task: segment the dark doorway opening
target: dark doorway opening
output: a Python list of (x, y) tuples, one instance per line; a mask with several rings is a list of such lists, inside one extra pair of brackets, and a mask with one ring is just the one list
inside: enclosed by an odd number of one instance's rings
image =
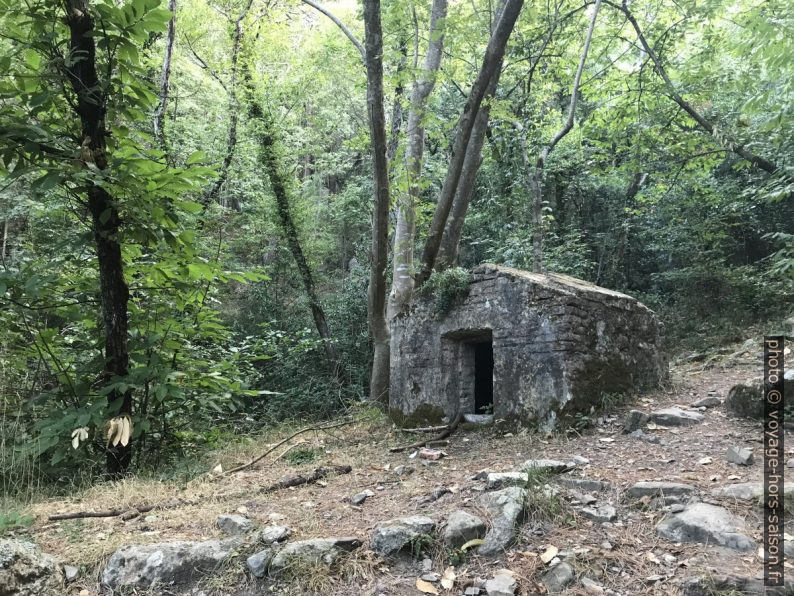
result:
[(474, 353), (474, 390), (475, 414), (493, 414), (493, 372), (494, 368), (493, 347), (492, 341), (473, 343)]

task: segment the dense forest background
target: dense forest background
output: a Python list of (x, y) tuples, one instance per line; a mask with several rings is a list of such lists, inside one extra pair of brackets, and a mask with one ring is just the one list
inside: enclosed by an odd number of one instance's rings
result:
[[(374, 181), (367, 79), (373, 38), (358, 3), (260, 0), (1, 1), (0, 36), (0, 477), (6, 495), (40, 483), (90, 477), (105, 470), (108, 443), (123, 448), (121, 470), (155, 470), (286, 418), (325, 418), (369, 397), (372, 349), (368, 320)], [(465, 269), (484, 261), (533, 269), (533, 234), (543, 231), (543, 267), (637, 296), (661, 316), (673, 353), (739, 340), (748, 326), (784, 319), (794, 294), (794, 207), (792, 203), (794, 6), (782, 0), (635, 1), (627, 3), (545, 0), (524, 5), (507, 43), (495, 91), (485, 94), (481, 158), (469, 169), (471, 193), (456, 264)], [(455, 141), (501, 7), (488, 0), (442, 2), (395, 0), (381, 5), (383, 86), (390, 190), (388, 276), (394, 254), (406, 250), (393, 236), (396, 227), (416, 224), (409, 250), (421, 253), (454, 152)], [(110, 357), (109, 329), (123, 317), (127, 367)], [(572, 113), (573, 125), (538, 167), (538, 159)], [(463, 274), (454, 268), (432, 286), (441, 292)], [(411, 145), (417, 124), (423, 128), (419, 156)], [(583, 61), (585, 37), (597, 6), (589, 50)], [(114, 320), (107, 305), (122, 304)]]

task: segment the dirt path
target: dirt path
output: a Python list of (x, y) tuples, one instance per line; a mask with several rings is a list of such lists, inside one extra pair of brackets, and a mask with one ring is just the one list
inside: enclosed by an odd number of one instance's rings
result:
[[(544, 593), (539, 579), (546, 566), (538, 557), (552, 544), (565, 554), (577, 577), (565, 594), (681, 594), (680, 582), (690, 576), (728, 572), (753, 578), (763, 571), (756, 552), (740, 553), (715, 546), (671, 543), (657, 536), (653, 528), (666, 512), (626, 498), (623, 491), (636, 482), (660, 480), (694, 485), (698, 500), (719, 504), (747, 521), (753, 540), (761, 544), (760, 508), (754, 505), (711, 498), (711, 489), (733, 482), (762, 481), (761, 425), (757, 422), (729, 418), (723, 404), (707, 410), (703, 422), (690, 427), (645, 429), (665, 442), (653, 445), (621, 433), (625, 413), (632, 408), (648, 411), (675, 405), (684, 408), (710, 394), (723, 400), (732, 385), (759, 373), (755, 355), (746, 354), (709, 367), (696, 363), (674, 366), (670, 386), (597, 416), (592, 426), (581, 431), (543, 435), (494, 427), (484, 430), (459, 430), (444, 448), (447, 456), (436, 462), (426, 462), (407, 453), (389, 454), (390, 446), (412, 442), (416, 437), (398, 434), (380, 418), (308, 438), (301, 448), (315, 459), (295, 466), (283, 460), (218, 481), (200, 480), (180, 488), (171, 483), (128, 481), (112, 487), (99, 487), (72, 501), (50, 501), (33, 507), (38, 520), (31, 533), (45, 551), (84, 566), (81, 578), (71, 585), (71, 593), (96, 594), (96, 570), (119, 545), (183, 539), (196, 540), (221, 536), (214, 523), (218, 514), (241, 512), (260, 526), (281, 522), (293, 528), (293, 539), (349, 535), (361, 538), (365, 545), (346, 566), (346, 579), (334, 579), (268, 587), (275, 593), (298, 594), (313, 588), (327, 594), (420, 594), (414, 583), (423, 572), (421, 560), (396, 564), (380, 560), (366, 549), (371, 531), (379, 521), (420, 513), (441, 522), (449, 512), (461, 508), (478, 514), (477, 498), (485, 489), (484, 481), (472, 479), (480, 471), (517, 471), (526, 459), (551, 458), (568, 461), (576, 455), (590, 460), (566, 475), (610, 482), (613, 488), (597, 495), (598, 504), (610, 504), (618, 510), (614, 523), (596, 523), (580, 515), (565, 492), (561, 494), (562, 509), (523, 524), (515, 546), (496, 560), (470, 556), (464, 563), (456, 559), (457, 582), (452, 595), (503, 568), (511, 569), (519, 584), (519, 594)], [(174, 495), (195, 503), (125, 521), (117, 518), (46, 523), (46, 515), (58, 511), (126, 506), (165, 499)], [(263, 496), (256, 491), (288, 473), (303, 472), (324, 464), (351, 464), (354, 473)], [(207, 594), (255, 594), (268, 590), (244, 573), (244, 558), (218, 577), (207, 578), (202, 585)], [(749, 468), (726, 463), (725, 453), (730, 446), (753, 448), (756, 460)], [(222, 462), (227, 469), (264, 449), (262, 444), (249, 446), (247, 453), (227, 451)], [(449, 553), (438, 547), (432, 553), (432, 569), (440, 573), (450, 564)], [(352, 506), (347, 499), (366, 488), (375, 493), (360, 506)], [(451, 491), (429, 504), (421, 500), (439, 486)], [(586, 592), (580, 581), (588, 577), (604, 589)], [(400, 465), (414, 467), (414, 473), (398, 477), (393, 470)]]

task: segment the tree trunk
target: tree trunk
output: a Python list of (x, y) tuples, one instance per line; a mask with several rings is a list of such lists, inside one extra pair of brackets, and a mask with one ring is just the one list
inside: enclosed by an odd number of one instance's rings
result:
[(416, 278), (416, 286), (420, 285), (428, 279), (434, 268), (442, 237), (457, 189), (463, 168), (464, 159), (476, 117), (490, 81), (502, 62), (507, 42), (523, 5), (523, 0), (507, 0), (489, 41), (480, 70), (471, 90), (458, 123), (458, 129), (454, 142), (449, 166), (441, 191), (423, 252), (421, 269)]
[[(240, 107), (237, 90), (239, 56), (241, 49), (243, 37), (243, 22), (252, 4), (252, 0), (249, 0), (235, 21), (232, 42), (231, 65), (231, 79), (228, 87), (229, 101), (229, 125), (226, 150), (217, 179), (209, 186), (204, 195), (205, 204), (219, 200), (221, 189), (226, 183), (237, 142), (237, 131)], [(239, 211), (240, 205), (235, 199), (230, 206)], [(227, 206), (224, 201), (220, 201), (222, 206)]]
[(170, 85), (170, 77), (175, 35), (176, 0), (169, 0), (168, 9), (172, 14), (168, 24), (164, 57), (160, 79), (160, 84), (159, 103), (155, 112), (154, 123), (154, 136), (162, 149), (167, 155), (169, 151), (164, 130), (165, 116)]
[(332, 341), (324, 311), (317, 294), (315, 283), (300, 242), (297, 229), (290, 209), (289, 184), (288, 179), (281, 167), (273, 122), (265, 114), (256, 98), (249, 97), (249, 116), (257, 125), (258, 129), (256, 135), (262, 163), (265, 169), (276, 200), (276, 206), (282, 230), (289, 248), (296, 263), (307, 295), (316, 328), (323, 342), (324, 351), (330, 364), (338, 375), (338, 356)]
[(441, 63), (447, 8), (447, 0), (433, 0), (429, 32), (430, 39), (420, 75), (414, 82), (412, 90), (408, 117), (405, 162), (408, 191), (401, 195), (397, 204), (393, 259), (393, 276), (389, 307), (389, 318), (404, 307), (410, 299), (413, 291), (414, 281), (415, 207), (420, 195), (420, 184), (425, 138), (424, 118), (428, 99), (435, 85), (437, 74)]
[[(547, 146), (543, 148), (536, 162), (535, 167), (530, 177), (530, 191), (533, 198), (532, 209), (533, 235), (533, 273), (543, 273), (543, 220), (542, 215), (543, 193), (543, 169), (547, 158), (556, 146), (573, 128), (580, 81), (593, 35), (596, 20), (602, 0), (596, 0), (586, 37), (573, 83), (568, 113), (566, 121), (562, 128), (558, 131)], [(524, 144), (524, 153), (525, 167), (528, 167), (528, 159), (526, 138)]]
[(752, 164), (769, 173), (774, 173), (777, 169), (777, 165), (770, 161), (749, 151), (728, 137), (723, 133), (718, 136), (717, 132), (713, 124), (709, 121), (682, 97), (669, 77), (661, 61), (654, 50), (648, 43), (633, 13), (629, 10), (627, 0), (623, 0), (622, 6), (610, 2), (606, 2), (623, 13), (631, 24), (643, 48), (653, 62), (657, 72), (663, 80), (673, 100), (708, 133), (717, 139), (718, 143), (741, 157)]
[[(455, 265), (458, 261), (460, 240), (467, 211), (475, 186), (476, 177), (482, 162), (482, 151), (488, 128), (491, 103), (487, 100), (481, 107), (478, 113), (464, 159), (463, 170), (450, 213), (443, 235), (435, 267), (439, 271), (446, 269)], [(494, 98), (501, 72), (501, 63), (488, 85), (486, 93), (486, 100)]]
[[(119, 237), (120, 221), (118, 207), (104, 188), (92, 184), (87, 191), (88, 208), (91, 215), (99, 268), (100, 296), (105, 336), (105, 349), (104, 382), (112, 382), (128, 374), (129, 359), (128, 348), (128, 309), (129, 291), (125, 280)], [(66, 22), (70, 32), (70, 55), (81, 59), (71, 59), (67, 70), (72, 87), (77, 99), (75, 109), (81, 121), (81, 131), (84, 161), (90, 161), (101, 170), (107, 168), (105, 119), (106, 101), (97, 75), (94, 36), (94, 23), (86, 0), (65, 0)], [(127, 473), (131, 460), (132, 442), (125, 446), (120, 445), (107, 450), (107, 472), (113, 479)], [(108, 394), (109, 416), (132, 413), (132, 395), (129, 390), (123, 394), (115, 390)]]
[(367, 78), (367, 99), (374, 170), (374, 201), (372, 223), (370, 278), (368, 292), (368, 319), (373, 342), (373, 364), (370, 382), (370, 399), (388, 405), (390, 353), (389, 346), (389, 333), (386, 315), (386, 274), (388, 243), (389, 185), (385, 120), (383, 97), (382, 30), (379, 0), (364, 0), (365, 47)]

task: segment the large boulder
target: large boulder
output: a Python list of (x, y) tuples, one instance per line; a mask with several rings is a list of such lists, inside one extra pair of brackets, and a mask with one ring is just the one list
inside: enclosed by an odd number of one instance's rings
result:
[(371, 545), (373, 552), (385, 557), (393, 556), (402, 551), (410, 550), (421, 536), (430, 534), (435, 529), (435, 522), (430, 518), (423, 516), (409, 516), (381, 522), (377, 525), (372, 533)]
[(356, 537), (337, 537), (333, 538), (325, 538), (296, 541), (286, 544), (271, 560), (269, 566), (269, 575), (277, 577), (296, 564), (304, 563), (311, 565), (321, 564), (331, 566), (345, 554), (354, 550), (360, 546), (361, 542)]
[(478, 548), (478, 553), (485, 556), (498, 555), (511, 545), (515, 539), (519, 524), (524, 515), (525, 509), (526, 490), (518, 487), (509, 487), (501, 490), (480, 495), (479, 502), (489, 514), (491, 519), (491, 526), (486, 535), (484, 543)]
[(102, 574), (101, 581), (104, 586), (113, 590), (128, 588), (152, 589), (161, 586), (189, 584), (218, 568), (233, 552), (241, 543), (236, 538), (227, 540), (191, 541), (179, 541), (141, 545), (130, 545), (124, 546), (115, 551), (108, 561)]
[(57, 561), (51, 556), (40, 551), (36, 545), (30, 542), (12, 539), (1, 539), (0, 544), (0, 593), (4, 596), (37, 596), (50, 594), (54, 595), (66, 593), (63, 574)]
[[(736, 385), (731, 388), (725, 401), (726, 408), (730, 414), (739, 417), (762, 419), (764, 415), (764, 387), (762, 381), (756, 378), (752, 378)], [(794, 395), (794, 370), (787, 370), (784, 375), (784, 395)]]
[(747, 530), (743, 521), (733, 515), (724, 508), (704, 503), (696, 503), (688, 506), (680, 513), (667, 516), (657, 524), (656, 531), (662, 537), (675, 542), (694, 542), (719, 545), (740, 551), (749, 551), (754, 549), (755, 543), (746, 534)]

